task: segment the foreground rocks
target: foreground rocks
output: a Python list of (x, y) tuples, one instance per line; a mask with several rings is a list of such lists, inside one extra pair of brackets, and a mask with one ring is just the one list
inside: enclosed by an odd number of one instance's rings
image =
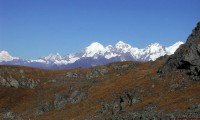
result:
[(21, 87), (22, 88), (29, 88), (33, 89), (34, 88), (39, 84), (40, 80), (34, 80), (30, 79), (26, 80), (17, 80), (12, 77), (13, 76), (7, 77), (7, 79), (4, 78), (0, 76), (0, 85), (7, 87), (12, 87), (17, 88)]
[(116, 98), (113, 102), (108, 104), (109, 103), (103, 103), (102, 101), (101, 106), (101, 107), (99, 111), (102, 114), (107, 115), (105, 114), (110, 114), (110, 113), (114, 115), (118, 114), (119, 112), (126, 111), (126, 108), (129, 106), (131, 106), (136, 103), (140, 101), (142, 99), (139, 96), (133, 93), (129, 92), (126, 92), (124, 93), (120, 96)]
[(179, 49), (178, 48), (174, 55), (170, 56), (164, 66), (161, 67), (158, 71), (158, 72), (163, 74), (167, 73), (174, 72), (177, 70), (184, 70), (185, 73), (190, 76), (191, 79), (199, 81), (200, 79), (200, 22), (199, 22), (196, 27), (192, 32), (192, 33), (188, 38), (185, 44), (181, 45)]
[[(154, 104), (150, 103), (150, 104), (146, 106), (143, 110), (131, 112), (122, 112), (119, 114), (114, 114), (109, 117), (108, 120), (151, 120), (163, 120), (161, 119), (167, 120), (171, 120), (181, 118), (196, 119), (200, 117), (200, 103), (195, 103), (185, 111), (177, 110), (172, 111), (167, 113), (162, 110), (156, 110), (156, 106)], [(100, 120), (105, 119), (107, 120), (105, 115), (101, 116), (100, 114), (100, 116), (96, 116), (93, 118), (89, 118), (92, 120)]]
[(5, 112), (0, 112), (0, 119), (3, 120), (24, 120), (20, 117), (15, 113), (11, 111), (7, 111)]
[(45, 102), (38, 107), (35, 114), (37, 116), (43, 115), (43, 114), (53, 110), (56, 109), (56, 110), (60, 110), (64, 109), (66, 104), (75, 104), (80, 102), (86, 98), (86, 92), (82, 90), (76, 90), (72, 92), (69, 95), (65, 94), (59, 94), (55, 95), (55, 96), (54, 100), (49, 101)]

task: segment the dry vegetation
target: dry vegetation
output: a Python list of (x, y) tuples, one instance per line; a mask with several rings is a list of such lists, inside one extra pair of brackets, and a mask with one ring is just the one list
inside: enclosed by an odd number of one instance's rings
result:
[[(83, 68), (68, 70), (47, 70), (16, 66), (10, 66), (0, 65), (0, 75), (5, 78), (10, 75), (17, 80), (20, 79), (27, 79), (40, 80), (39, 85), (33, 89), (27, 88), (16, 88), (0, 86), (0, 113), (6, 111), (11, 111), (23, 119), (33, 119), (48, 120), (53, 119), (57, 120), (62, 119), (72, 119), (76, 120), (90, 118), (97, 116), (107, 118), (113, 115), (110, 111), (102, 116), (99, 112), (102, 103), (111, 103), (118, 98), (125, 92), (132, 92), (136, 94), (140, 97), (139, 101), (130, 106), (126, 106), (123, 110), (125, 112), (139, 111), (144, 109), (150, 103), (155, 105), (157, 110), (163, 111), (167, 113), (176, 110), (185, 110), (194, 103), (200, 102), (200, 93), (199, 95), (200, 86), (200, 82), (191, 81), (179, 71), (168, 75), (160, 76), (157, 73), (157, 69), (163, 64), (164, 60), (158, 60), (155, 62), (149, 62), (145, 63), (137, 62), (125, 62), (113, 63), (103, 66), (94, 67), (109, 70), (105, 75), (100, 75), (90, 79), (85, 76), (95, 68)], [(39, 116), (35, 115), (37, 108), (47, 101), (53, 101), (56, 95), (63, 94), (70, 95), (73, 90), (82, 90), (86, 92), (86, 98), (76, 103), (67, 103), (63, 109), (59, 110), (54, 109)], [(113, 65), (121, 66), (130, 64), (135, 66), (123, 69), (114, 69)], [(67, 78), (67, 72), (76, 73), (75, 77)], [(123, 112), (119, 112), (118, 114), (123, 114)], [(23, 70), (23, 74), (19, 72)], [(177, 88), (176, 84), (180, 85)]]

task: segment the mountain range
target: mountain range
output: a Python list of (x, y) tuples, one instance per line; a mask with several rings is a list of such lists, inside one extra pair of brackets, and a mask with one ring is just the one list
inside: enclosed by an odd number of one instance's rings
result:
[(52, 53), (45, 57), (42, 57), (35, 60), (29, 60), (11, 56), (7, 51), (0, 51), (0, 64), (9, 65), (16, 65), (29, 66), (38, 68), (55, 69), (65, 69), (83, 67), (88, 67), (106, 64), (109, 63), (119, 61), (153, 61), (162, 56), (167, 55), (172, 55), (176, 50), (184, 42), (177, 42), (171, 46), (167, 47), (163, 46), (158, 43), (154, 43), (149, 45), (146, 47), (141, 49), (134, 47), (133, 47), (129, 44), (122, 42), (124, 41), (119, 41), (115, 46), (109, 45), (105, 47), (101, 44), (97, 42), (95, 42), (91, 44), (90, 45), (79, 52), (75, 53), (69, 54), (62, 56), (59, 53), (53, 54)]
[[(104, 59), (122, 58), (126, 60), (132, 59), (144, 61), (144, 62), (133, 61), (113, 62), (108, 64), (86, 68), (80, 68), (60, 70), (55, 70), (41, 69), (29, 67), (10, 65), (0, 65), (0, 120), (87, 120), (181, 120), (186, 119), (199, 120), (200, 116), (200, 35), (200, 21), (187, 39), (185, 43), (180, 46), (181, 42), (169, 47), (163, 47), (158, 44), (152, 44), (143, 49), (134, 48), (120, 41), (115, 47), (110, 46), (106, 47), (98, 43), (94, 43), (78, 53), (62, 57), (58, 54), (45, 57), (35, 60), (39, 63), (46, 61), (53, 64), (56, 61), (69, 60), (76, 57), (81, 57), (72, 64), (78, 61), (80, 65), (87, 64), (92, 66), (92, 62), (104, 63)], [(24, 60), (10, 56), (5, 50), (1, 54), (1, 60), (7, 61), (22, 60), (19, 62), (28, 62), (33, 64), (34, 60)], [(170, 55), (155, 59), (164, 54)], [(177, 51), (175, 46), (178, 46)]]

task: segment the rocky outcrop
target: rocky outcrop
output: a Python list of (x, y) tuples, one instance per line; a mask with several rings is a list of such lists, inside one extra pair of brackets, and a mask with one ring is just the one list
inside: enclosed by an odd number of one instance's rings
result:
[(3, 111), (5, 112), (0, 111), (0, 120), (24, 120), (15, 113), (11, 111)]
[(65, 107), (65, 105), (68, 101), (68, 98), (70, 98), (66, 95), (56, 95), (54, 102), (54, 105), (57, 110), (59, 110)]
[(172, 55), (170, 56), (166, 62), (158, 71), (158, 72), (163, 74), (173, 72), (177, 70), (182, 70), (194, 80), (200, 80), (200, 22), (199, 22), (196, 27), (192, 32), (192, 33), (188, 38), (185, 44), (181, 45), (179, 49)]
[(11, 76), (7, 77), (6, 79), (0, 76), (0, 85), (2, 86), (9, 87), (20, 88), (18, 87), (25, 88), (29, 88), (33, 89), (34, 88), (39, 84), (40, 80), (34, 80), (30, 79), (26, 80), (17, 80), (15, 79)]
[(55, 110), (60, 110), (64, 109), (66, 104), (75, 104), (80, 102), (86, 98), (86, 92), (82, 90), (76, 90), (72, 92), (71, 91), (70, 95), (65, 94), (67, 93), (63, 94), (56, 94), (54, 100), (48, 101), (45, 102), (38, 107), (35, 114), (37, 116), (43, 115), (43, 114), (51, 111), (57, 109)]
[(54, 109), (54, 104), (51, 102), (46, 102), (40, 106), (37, 110), (36, 112), (36, 116), (39, 116)]
[(68, 100), (70, 103), (78, 103), (82, 100), (86, 98), (86, 93), (84, 91), (80, 90), (76, 90), (72, 92)]
[[(165, 111), (161, 110), (157, 110), (157, 108), (153, 103), (149, 103), (144, 109), (138, 111), (128, 112), (123, 112), (120, 114), (114, 114), (109, 118), (107, 119), (112, 120), (163, 120), (161, 119), (168, 120), (172, 120), (180, 118), (187, 118), (198, 119), (200, 116), (200, 105), (199, 103), (195, 103), (186, 110), (187, 111), (176, 110), (169, 112), (166, 113)], [(104, 116), (95, 116), (96, 118), (103, 119), (104, 117), (106, 118), (105, 114)]]
[(93, 79), (98, 77), (107, 75), (108, 74), (108, 70), (104, 68), (100, 68), (94, 67), (96, 68), (91, 68), (91, 70), (87, 72), (86, 77), (87, 80)]
[(137, 102), (141, 101), (140, 100), (140, 97), (135, 94), (128, 92), (123, 93), (121, 96), (120, 96), (116, 98), (113, 102), (109, 104), (105, 103), (102, 102), (101, 104), (100, 113), (105, 114), (106, 114), (110, 113), (114, 115), (117, 114), (122, 111), (125, 111), (128, 106), (131, 106)]
[(67, 78), (76, 79), (78, 78), (78, 74), (74, 72), (67, 72), (66, 76)]

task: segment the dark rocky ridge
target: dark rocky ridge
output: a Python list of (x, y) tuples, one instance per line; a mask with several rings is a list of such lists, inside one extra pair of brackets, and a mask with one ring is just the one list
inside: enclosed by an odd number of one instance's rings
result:
[(196, 27), (192, 32), (192, 33), (188, 38), (185, 44), (181, 45), (174, 54), (170, 56), (166, 62), (158, 71), (158, 73), (163, 73), (161, 74), (167, 73), (174, 72), (177, 70), (182, 70), (194, 80), (200, 80), (200, 22), (199, 22)]

